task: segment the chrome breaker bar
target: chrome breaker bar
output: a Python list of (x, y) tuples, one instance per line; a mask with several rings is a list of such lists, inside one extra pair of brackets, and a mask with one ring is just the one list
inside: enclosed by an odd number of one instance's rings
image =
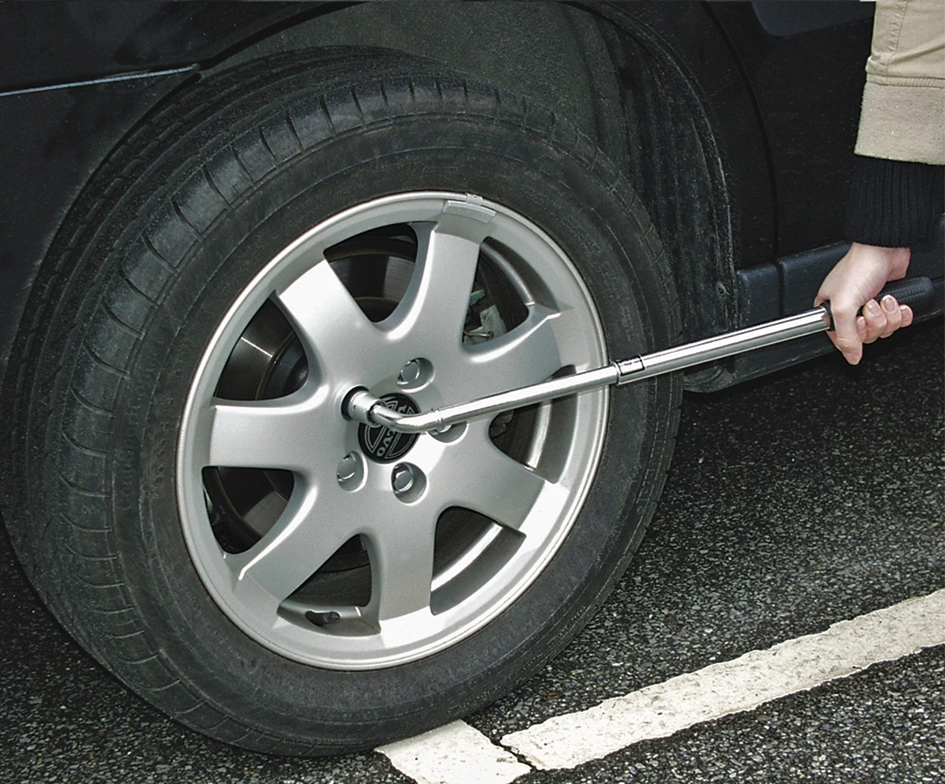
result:
[[(381, 426), (400, 433), (419, 433), (445, 430), (452, 426), (469, 420), (612, 385), (620, 386), (764, 347), (834, 329), (828, 303), (802, 313), (661, 351), (612, 362), (602, 367), (554, 379), (417, 414), (404, 414), (390, 409), (377, 397), (364, 388), (355, 388), (344, 398), (343, 416), (371, 426)], [(926, 278), (914, 278), (891, 284), (877, 298), (891, 294), (901, 303), (921, 307), (932, 299), (932, 283)]]

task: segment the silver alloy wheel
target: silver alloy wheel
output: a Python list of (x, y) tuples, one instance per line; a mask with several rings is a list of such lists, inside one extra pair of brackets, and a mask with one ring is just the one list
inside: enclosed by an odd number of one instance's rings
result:
[[(607, 391), (582, 395), (491, 420), (476, 421), (399, 446), (394, 457), (375, 446), (387, 436), (342, 418), (342, 398), (359, 385), (378, 395), (394, 394), (425, 410), (599, 365), (607, 360), (602, 329), (594, 304), (574, 265), (555, 242), (526, 218), (498, 204), (462, 194), (419, 192), (382, 198), (354, 207), (316, 226), (275, 256), (244, 290), (222, 320), (200, 362), (186, 402), (177, 452), (177, 493), (184, 534), (195, 567), (214, 601), (237, 626), (264, 646), (297, 661), (331, 669), (373, 669), (418, 660), (464, 639), (496, 617), (529, 587), (559, 549), (583, 504), (601, 455), (608, 405)], [(222, 535), (219, 520), (234, 518), (248, 534), (240, 543)], [(240, 491), (259, 481), (268, 489), (234, 514)], [(230, 394), (227, 379), (246, 377), (255, 394)], [(253, 340), (267, 331), (280, 336), (261, 346)], [(360, 290), (351, 281), (367, 278), (375, 288)], [(383, 249), (405, 241), (411, 253)], [(263, 361), (242, 361), (242, 350)]]

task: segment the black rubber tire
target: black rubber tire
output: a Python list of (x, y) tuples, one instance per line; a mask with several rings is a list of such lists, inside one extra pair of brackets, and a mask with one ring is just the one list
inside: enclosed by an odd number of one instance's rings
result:
[(655, 379), (613, 394), (602, 462), (584, 509), (555, 557), (521, 598), (491, 624), (444, 651), (401, 667), (355, 672), (327, 671), (282, 658), (245, 636), (215, 605), (194, 570), (178, 521), (174, 470), (177, 429), (194, 368), (224, 311), (270, 255), (318, 221), (368, 198), (411, 189), (467, 191), (510, 206), (549, 232), (579, 267), (598, 307), (612, 358), (668, 346), (679, 336), (679, 314), (667, 261), (643, 208), (621, 176), (590, 144), (550, 113), (490, 88), (405, 58), (353, 52), (256, 61), (191, 85), (147, 121), (111, 156), (72, 210), (41, 272), (16, 349), (4, 394), (6, 443), (4, 514), (15, 548), (33, 582), (62, 624), (129, 687), (172, 717), (212, 737), (251, 749), (288, 754), (324, 754), (371, 747), (467, 715), (502, 695), (548, 660), (584, 625), (620, 576), (652, 515), (671, 457), (682, 390), (676, 377)]

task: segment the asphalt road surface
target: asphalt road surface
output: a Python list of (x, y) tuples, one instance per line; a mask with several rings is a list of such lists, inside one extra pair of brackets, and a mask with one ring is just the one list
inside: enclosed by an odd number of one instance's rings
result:
[[(836, 355), (716, 395), (687, 397), (674, 464), (658, 513), (629, 571), (596, 619), (547, 669), (463, 726), (499, 748), (503, 737), (707, 667), (828, 629), (832, 625), (945, 589), (945, 351), (941, 318), (873, 347), (862, 366), (850, 370)], [(76, 647), (37, 603), (2, 537), (0, 546), (0, 782), (311, 784), (356, 782), (410, 784), (423, 778), (398, 771), (385, 753), (372, 752), (324, 760), (283, 759), (239, 751), (205, 739), (169, 721), (129, 693)], [(543, 770), (515, 759), (520, 784), (638, 782), (932, 782), (945, 780), (945, 645), (940, 644), (837, 680), (659, 738), (643, 740), (575, 768)]]

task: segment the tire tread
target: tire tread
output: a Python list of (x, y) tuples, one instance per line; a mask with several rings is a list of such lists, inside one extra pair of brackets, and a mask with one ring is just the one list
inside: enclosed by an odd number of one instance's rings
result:
[[(191, 252), (215, 225), (288, 162), (341, 137), (388, 125), (398, 118), (443, 116), (523, 130), (549, 141), (610, 184), (614, 198), (637, 223), (643, 208), (597, 148), (550, 111), (458, 76), (433, 72), (399, 56), (377, 59), (368, 75), (352, 78), (347, 75), (358, 54), (341, 54), (308, 62), (277, 57), (239, 67), (187, 88), (140, 125), (106, 162), (64, 224), (32, 295), (29, 321), (18, 341), (6, 398), (15, 401), (7, 430), (18, 482), (4, 502), (15, 546), (39, 591), (68, 630), (137, 691), (153, 698), (177, 720), (226, 741), (257, 749), (294, 754), (341, 750), (345, 744), (326, 746), (265, 733), (210, 705), (202, 688), (186, 679), (151, 638), (123, 575), (128, 571), (107, 521), (122, 500), (111, 496), (109, 445), (120, 426), (120, 402), (125, 386), (134, 383), (135, 354)], [(652, 223), (637, 227), (656, 259), (661, 287), (674, 293), (672, 275)], [(648, 468), (653, 483), (663, 486), (672, 449), (663, 449)], [(116, 263), (94, 259), (98, 251), (125, 243), (133, 252)], [(230, 123), (240, 132), (227, 131), (233, 140), (207, 157), (209, 140)], [(617, 577), (599, 590), (583, 615), (590, 616)], [(52, 526), (69, 532), (61, 551), (55, 549)], [(41, 497), (51, 481), (59, 490), (46, 504)], [(36, 509), (59, 509), (38, 525)], [(653, 493), (642, 513), (648, 519), (657, 504)], [(326, 88), (310, 75), (313, 67), (325, 74)], [(65, 412), (53, 408), (65, 396), (70, 402)], [(666, 416), (678, 419), (678, 391), (674, 408)], [(676, 295), (666, 306), (678, 315)]]

